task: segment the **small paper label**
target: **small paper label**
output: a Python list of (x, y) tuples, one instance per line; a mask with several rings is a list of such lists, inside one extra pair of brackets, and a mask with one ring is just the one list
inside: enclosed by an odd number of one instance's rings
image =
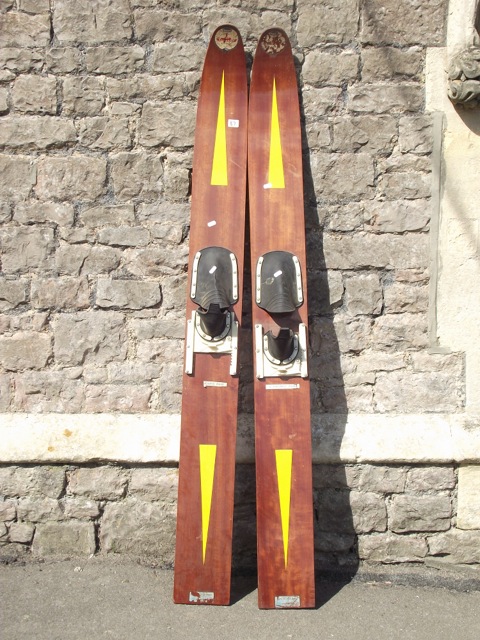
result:
[(228, 119), (228, 120), (227, 124), (229, 128), (239, 128), (239, 120), (235, 119)]
[(275, 596), (275, 608), (300, 608), (301, 604), (300, 603), (300, 596), (299, 595), (295, 596)]
[(265, 189), (269, 189), (272, 188), (272, 183), (267, 183), (263, 185), (264, 190)]
[(214, 600), (214, 592), (198, 592), (190, 592), (189, 597), (189, 602), (194, 603), (203, 603), (210, 602)]
[(215, 220), (211, 220), (213, 221), (209, 221), (207, 224), (208, 227), (212, 227), (216, 225), (217, 224)]
[(295, 389), (299, 389), (301, 385), (297, 384), (267, 384), (265, 385), (267, 390), (276, 390)]
[(204, 388), (209, 387), (226, 387), (228, 386), (226, 382), (214, 381), (204, 381), (203, 384)]
[(274, 275), (275, 278), (280, 277), (278, 276), (282, 275), (283, 271), (281, 270), (279, 270), (275, 272)]
[(209, 271), (210, 274), (216, 273), (214, 272), (217, 270), (217, 266), (215, 265), (213, 265)]

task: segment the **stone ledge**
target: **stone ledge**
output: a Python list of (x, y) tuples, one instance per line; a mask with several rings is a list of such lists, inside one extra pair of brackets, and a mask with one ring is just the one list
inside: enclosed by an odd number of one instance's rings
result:
[[(5, 413), (1, 415), (0, 434), (0, 464), (65, 463), (79, 464), (103, 461), (139, 464), (177, 464), (179, 455), (180, 416), (175, 414), (33, 414)], [(347, 415), (317, 414), (312, 418), (313, 460), (314, 464), (357, 463), (390, 464), (411, 464), (480, 463), (480, 418), (458, 414), (351, 414)], [(236, 456), (239, 463), (252, 463), (254, 458), (253, 415), (240, 415)]]
[(2, 423), (0, 427), (0, 462), (5, 463), (71, 463), (78, 464), (99, 461), (107, 461), (141, 463), (160, 463), (169, 464), (178, 462), (179, 450), (179, 431), (180, 419), (178, 415), (165, 415), (85, 414), (10, 414), (2, 414)]
[(454, 414), (351, 414), (347, 416), (328, 414), (313, 417), (313, 457), (315, 463), (328, 463), (341, 462), (352, 463), (435, 464), (475, 462), (480, 461), (480, 421), (478, 417)]

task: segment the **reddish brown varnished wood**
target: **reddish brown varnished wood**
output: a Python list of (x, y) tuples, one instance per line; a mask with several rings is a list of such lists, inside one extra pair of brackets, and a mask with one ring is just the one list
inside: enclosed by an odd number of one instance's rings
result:
[[(274, 608), (277, 596), (299, 596), (301, 608), (315, 607), (313, 527), (310, 408), (309, 380), (298, 377), (254, 379), (257, 498), (257, 528), (259, 603), (260, 608)], [(307, 324), (305, 236), (300, 119), (297, 84), (290, 44), (285, 33), (278, 29), (270, 29), (261, 36), (255, 56), (250, 90), (248, 150), (248, 170), (253, 291), (255, 291), (255, 271), (258, 258), (269, 251), (282, 250), (295, 254), (300, 259), (305, 301), (290, 317), (284, 317), (278, 322), (253, 301), (253, 325), (262, 324), (265, 332), (283, 325), (297, 331), (300, 322)], [(275, 449), (293, 449), (292, 481), (290, 505), (290, 524), (287, 567), (285, 567), (275, 456)], [(264, 187), (269, 181), (268, 175), (273, 81), (275, 77), (285, 185), (285, 189)], [(267, 384), (298, 384), (299, 388), (268, 390)], [(267, 41), (281, 49), (271, 55), (261, 44)]]
[[(210, 604), (227, 605), (230, 599), (231, 550), (233, 515), (236, 431), (237, 426), (238, 378), (229, 375), (230, 354), (216, 355), (195, 353), (193, 375), (184, 374), (183, 387), (174, 594), (175, 603), (191, 603), (199, 593), (210, 593), (214, 596), (206, 601)], [(235, 47), (220, 49), (214, 40), (224, 26), (214, 31), (205, 59), (198, 102), (193, 167), (189, 261), (189, 270), (197, 251), (210, 246), (222, 246), (233, 252), (237, 257), (240, 293), (242, 289), (246, 189), (247, 85), (245, 55), (240, 35), (234, 30), (239, 40)], [(203, 562), (199, 451), (200, 444), (216, 444), (217, 449), (208, 539), (205, 558)], [(226, 127), (228, 186), (214, 186), (210, 184), (222, 74), (224, 73), (225, 119), (238, 120), (238, 126)], [(237, 320), (241, 322), (241, 298), (232, 308)], [(204, 387), (204, 380), (225, 383), (226, 387)], [(196, 307), (187, 294), (187, 319)]]

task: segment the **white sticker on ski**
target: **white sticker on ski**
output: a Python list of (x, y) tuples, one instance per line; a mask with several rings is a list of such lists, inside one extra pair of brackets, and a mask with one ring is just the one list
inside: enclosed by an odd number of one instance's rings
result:
[(301, 385), (297, 384), (288, 384), (284, 383), (286, 384), (266, 384), (265, 387), (268, 390), (276, 390), (295, 389), (299, 389)]
[(208, 603), (213, 601), (215, 596), (213, 592), (204, 592), (201, 591), (197, 592), (190, 592), (189, 597), (189, 602), (194, 603)]

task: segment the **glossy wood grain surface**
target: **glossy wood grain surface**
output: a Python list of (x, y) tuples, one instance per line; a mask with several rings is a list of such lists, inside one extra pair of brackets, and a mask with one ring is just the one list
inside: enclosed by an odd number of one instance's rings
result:
[[(257, 499), (257, 526), (259, 606), (263, 608), (276, 607), (276, 598), (296, 596), (300, 607), (313, 607), (315, 603), (314, 576), (310, 405), (309, 380), (298, 377), (256, 379), (254, 384)], [(267, 251), (282, 250), (295, 254), (300, 259), (305, 300), (295, 313), (275, 319), (253, 302), (253, 324), (261, 324), (265, 331), (285, 326), (297, 331), (300, 322), (308, 324), (301, 136), (297, 82), (290, 45), (286, 34), (279, 30), (270, 30), (260, 38), (254, 61), (250, 91), (248, 177), (249, 187), (252, 273), (252, 287), (255, 292), (255, 271), (258, 258)], [(271, 143), (272, 99), (274, 80), (276, 93), (284, 180), (284, 188), (270, 188), (269, 161)], [(282, 528), (276, 450), (292, 452), (290, 508), (287, 532)], [(262, 45), (262, 40), (273, 33), (273, 49), (283, 47), (272, 55)], [(288, 533), (288, 556), (285, 555), (285, 537)], [(268, 388), (282, 384), (288, 388)]]
[[(200, 354), (195, 354), (193, 375), (183, 374), (183, 388), (178, 503), (174, 590), (174, 600), (178, 603), (199, 603), (228, 604), (230, 599), (231, 552), (238, 392), (238, 378), (229, 374), (230, 354)], [(225, 247), (237, 256), (240, 293), (242, 288), (246, 187), (247, 85), (244, 49), (239, 34), (235, 47), (218, 48), (216, 36), (226, 37), (221, 27), (214, 32), (205, 59), (197, 110), (193, 168), (189, 260), (189, 289), (193, 258), (198, 250), (211, 246)], [(205, 551), (201, 499), (199, 446), (216, 445), (216, 453), (208, 533)], [(227, 185), (212, 185), (212, 167), (217, 129), (222, 78), (224, 83), (224, 95)], [(241, 321), (241, 298), (232, 308), (237, 320)], [(187, 294), (187, 319), (196, 307)], [(203, 386), (206, 381), (226, 386)]]

